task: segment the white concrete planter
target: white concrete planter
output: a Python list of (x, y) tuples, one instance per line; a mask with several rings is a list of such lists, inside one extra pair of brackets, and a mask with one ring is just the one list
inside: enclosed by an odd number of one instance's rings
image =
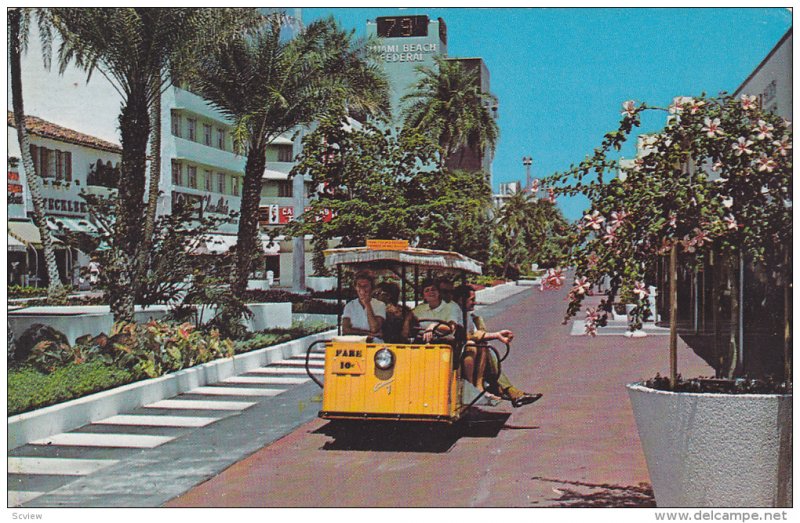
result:
[[(253, 314), (253, 317), (246, 320), (245, 325), (248, 330), (252, 332), (274, 328), (287, 328), (291, 327), (292, 321), (292, 304), (288, 302), (282, 302), (278, 303), (251, 303), (246, 305)], [(204, 323), (210, 321), (217, 313), (217, 307), (209, 305), (197, 305), (198, 323)]]
[(248, 281), (247, 290), (269, 290), (271, 287), (269, 280), (263, 279), (250, 279)]
[(792, 395), (755, 395), (676, 393), (651, 389), (637, 383), (627, 386), (658, 507), (792, 507)]
[(306, 278), (306, 286), (312, 290), (318, 292), (322, 292), (336, 289), (337, 283), (336, 277), (328, 277), (310, 276)]

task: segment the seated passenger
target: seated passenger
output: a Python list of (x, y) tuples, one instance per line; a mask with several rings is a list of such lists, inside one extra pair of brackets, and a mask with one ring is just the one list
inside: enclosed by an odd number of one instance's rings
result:
[(486, 388), (487, 395), (510, 401), (515, 408), (523, 406), (534, 402), (541, 398), (543, 394), (529, 394), (513, 386), (505, 373), (499, 372), (499, 364), (493, 351), (489, 350), (483, 342), (497, 340), (507, 344), (513, 339), (514, 335), (512, 331), (505, 329), (495, 332), (488, 331), (482, 317), (473, 314), (476, 302), (476, 296), (475, 291), (470, 285), (462, 285), (454, 290), (455, 301), (461, 304), (468, 313), (467, 344), (462, 361), (462, 376), (482, 391)]
[(379, 284), (374, 292), (374, 297), (383, 302), (386, 308), (386, 315), (382, 330), (383, 334), (383, 340), (388, 343), (408, 343), (410, 338), (411, 326), (413, 319), (413, 315), (410, 309), (404, 305), (399, 305), (400, 288), (398, 284), (391, 282), (383, 282)]
[(449, 303), (453, 301), (453, 297), (454, 287), (453, 283), (450, 279), (446, 278), (438, 278), (438, 286), (440, 294), (442, 300)]
[(349, 302), (345, 305), (342, 315), (342, 334), (347, 335), (366, 335), (374, 341), (380, 341), (382, 326), (386, 316), (386, 309), (384, 303), (372, 297), (373, 284), (374, 278), (370, 273), (363, 271), (356, 274), (354, 278), (354, 287), (358, 298)]
[[(421, 338), (426, 343), (430, 343), (434, 338), (434, 330), (438, 333), (437, 338), (445, 337), (450, 338), (454, 335), (456, 326), (463, 326), (462, 311), (456, 303), (442, 301), (438, 285), (435, 280), (429, 279), (423, 282), (422, 287), (423, 304), (418, 305), (413, 311), (415, 317), (421, 328)], [(438, 322), (426, 322), (421, 320), (438, 320)]]

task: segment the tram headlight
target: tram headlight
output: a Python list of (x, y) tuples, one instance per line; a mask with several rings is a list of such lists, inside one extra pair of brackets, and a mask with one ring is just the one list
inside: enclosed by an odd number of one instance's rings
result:
[(385, 347), (376, 352), (374, 357), (374, 361), (377, 368), (383, 370), (390, 369), (394, 365), (395, 361), (395, 357), (394, 353), (390, 350)]

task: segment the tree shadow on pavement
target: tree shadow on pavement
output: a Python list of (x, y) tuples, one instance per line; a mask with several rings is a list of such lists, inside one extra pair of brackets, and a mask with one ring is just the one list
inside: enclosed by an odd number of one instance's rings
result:
[[(553, 479), (536, 476), (530, 479), (560, 484), (552, 489), (559, 497), (552, 499), (558, 507), (586, 508), (591, 507), (625, 508), (630, 507), (656, 507), (655, 499), (652, 488), (648, 483), (641, 483), (635, 486), (626, 486), (611, 484), (594, 484), (585, 482)], [(562, 485), (571, 485), (579, 488), (577, 489), (567, 488)]]
[(496, 437), (511, 414), (480, 411), (471, 413), (455, 424), (390, 421), (332, 421), (313, 432), (334, 438), (322, 445), (322, 450), (377, 451), (380, 452), (416, 452), (443, 453), (449, 451), (459, 438), (466, 437)]

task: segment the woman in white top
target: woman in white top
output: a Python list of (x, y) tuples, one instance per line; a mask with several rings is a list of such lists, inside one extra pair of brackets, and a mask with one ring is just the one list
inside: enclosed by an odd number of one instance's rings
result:
[(349, 302), (345, 305), (342, 315), (342, 334), (347, 335), (364, 335), (374, 338), (380, 338), (382, 326), (386, 315), (386, 309), (384, 303), (372, 297), (373, 283), (374, 279), (372, 275), (367, 272), (358, 272), (354, 278), (354, 287), (358, 298)]

